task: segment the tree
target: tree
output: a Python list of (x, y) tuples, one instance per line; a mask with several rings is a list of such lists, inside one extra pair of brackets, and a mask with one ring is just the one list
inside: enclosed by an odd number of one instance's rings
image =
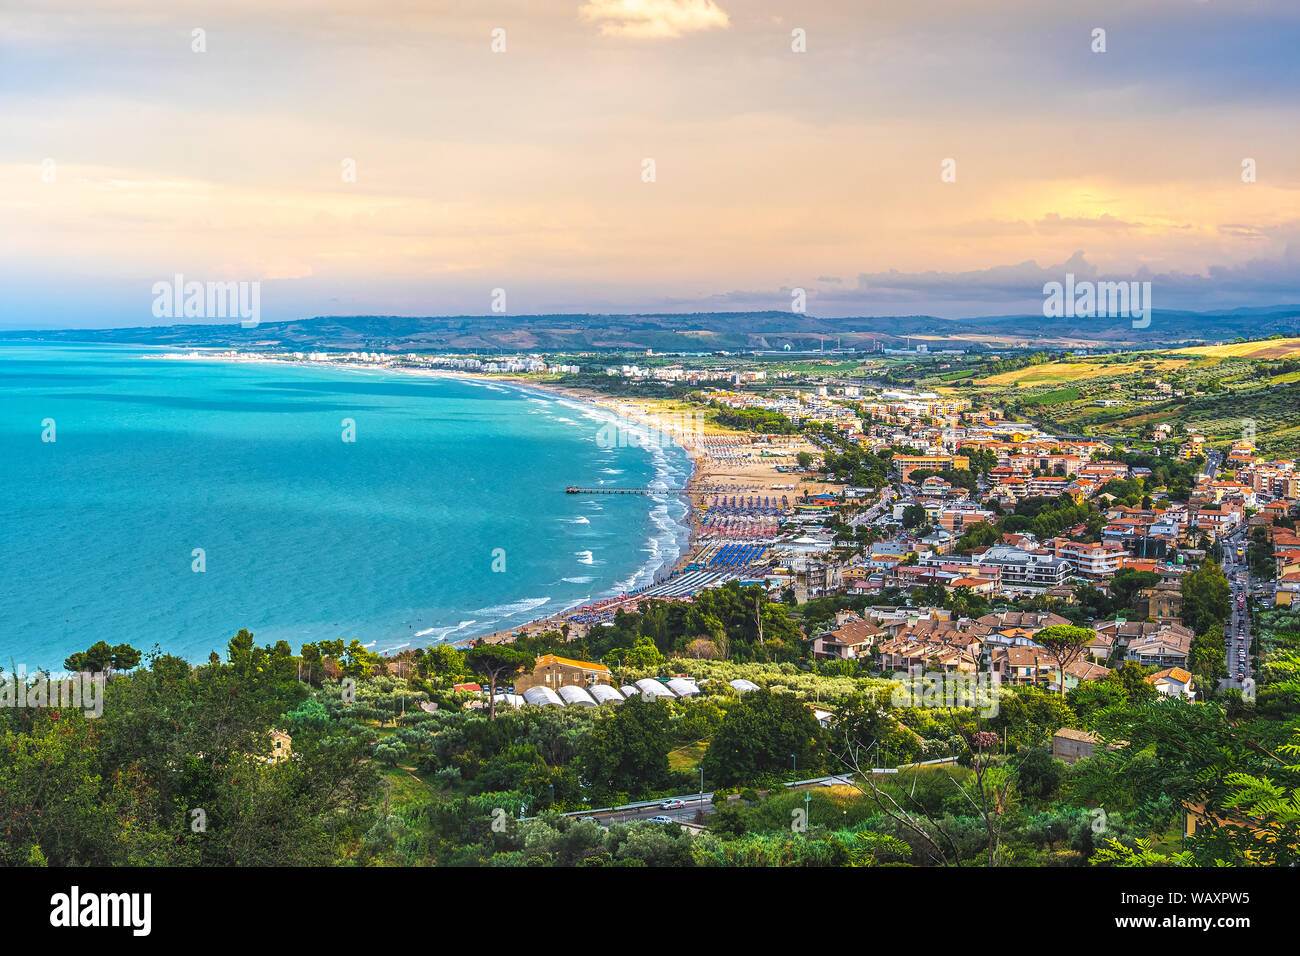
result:
[[(1163, 830), (1190, 806), (1197, 808), (1198, 822), (1195, 835), (1184, 842), (1194, 866), (1217, 864), (1293, 866), (1300, 862), (1300, 804), (1294, 792), (1298, 768), (1287, 760), (1297, 749), (1279, 742), (1300, 732), (1300, 724), (1293, 718), (1283, 724), (1265, 720), (1228, 721), (1225, 710), (1216, 702), (1190, 704), (1179, 698), (1159, 696), (1142, 705), (1106, 710), (1095, 716), (1095, 731), (1111, 748), (1088, 761), (1097, 765), (1091, 798), (1110, 806), (1117, 800), (1135, 807), (1135, 819), (1147, 832)], [(1290, 655), (1294, 673), (1300, 674), (1300, 657)]]
[(595, 797), (602, 798), (621, 793), (636, 794), (658, 787), (667, 777), (669, 770), (668, 751), (671, 741), (668, 704), (661, 700), (647, 700), (635, 695), (598, 722), (577, 760), (579, 774), (593, 789)]
[(1094, 632), (1088, 628), (1069, 625), (1054, 625), (1041, 629), (1033, 639), (1044, 648), (1057, 664), (1058, 670), (1058, 688), (1060, 695), (1064, 696), (1065, 669), (1082, 655), (1087, 646), (1095, 637)]
[(1059, 788), (1063, 763), (1053, 758), (1050, 750), (1044, 747), (1034, 747), (1027, 752), (1018, 769), (1017, 788), (1024, 796), (1039, 800), (1045, 800), (1051, 798)]
[(906, 506), (903, 511), (902, 517), (903, 527), (910, 529), (915, 529), (925, 524), (927, 517), (925, 508), (920, 505), (912, 504)]
[(449, 644), (435, 644), (426, 650), (421, 662), (427, 672), (431, 672), (441, 677), (455, 677), (464, 673), (466, 666), (465, 654)]
[(505, 676), (514, 676), (534, 664), (534, 656), (509, 646), (485, 644), (471, 649), (465, 655), (466, 664), (473, 672), (486, 678), (489, 685), (489, 721), (495, 721), (495, 698), (497, 685)]
[(1155, 669), (1145, 667), (1134, 660), (1126, 660), (1101, 679), (1106, 683), (1112, 683), (1119, 687), (1130, 705), (1148, 702), (1156, 697), (1157, 691), (1145, 678)]
[(1220, 680), (1228, 677), (1229, 673), (1226, 662), (1226, 641), (1222, 624), (1215, 624), (1204, 633), (1195, 635), (1190, 642), (1187, 668), (1195, 677), (1202, 690), (1203, 697), (1217, 687)]
[(638, 637), (631, 648), (618, 648), (606, 655), (604, 662), (611, 666), (623, 666), (641, 670), (657, 667), (664, 663), (665, 659), (651, 638), (647, 636)]
[(1141, 590), (1152, 587), (1159, 583), (1160, 577), (1155, 572), (1137, 570), (1130, 568), (1121, 568), (1110, 581), (1109, 590), (1114, 599), (1116, 610), (1133, 608), (1137, 594)]
[(1217, 563), (1206, 560), (1199, 569), (1183, 577), (1181, 586), (1182, 600), (1181, 616), (1186, 624), (1199, 634), (1207, 631), (1210, 627), (1224, 622), (1231, 611), (1231, 586)]
[(139, 665), (142, 655), (140, 651), (125, 643), (112, 646), (101, 640), (92, 645), (87, 651), (74, 653), (65, 659), (64, 666), (67, 670), (76, 672), (107, 673), (130, 670)]
[(822, 728), (810, 710), (794, 695), (764, 691), (750, 692), (730, 708), (710, 743), (701, 764), (707, 777), (720, 786), (754, 782), (764, 775), (781, 773), (793, 769), (796, 761), (801, 773), (811, 775), (823, 768), (825, 755)]

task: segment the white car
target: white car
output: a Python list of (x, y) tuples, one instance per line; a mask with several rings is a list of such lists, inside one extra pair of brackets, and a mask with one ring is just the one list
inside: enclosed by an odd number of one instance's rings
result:
[(647, 822), (661, 824), (670, 824), (676, 822), (671, 817), (664, 815), (658, 815), (649, 818)]
[(685, 801), (681, 799), (670, 799), (661, 803), (661, 809), (680, 809), (685, 807), (686, 805)]

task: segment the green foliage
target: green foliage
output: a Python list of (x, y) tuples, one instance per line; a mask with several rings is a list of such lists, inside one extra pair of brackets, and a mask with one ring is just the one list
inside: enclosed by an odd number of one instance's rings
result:
[(1196, 570), (1183, 576), (1181, 583), (1182, 604), (1181, 615), (1188, 627), (1198, 634), (1204, 633), (1216, 625), (1222, 625), (1231, 611), (1231, 587), (1217, 562), (1207, 560)]
[(701, 765), (708, 779), (719, 785), (759, 781), (765, 777), (793, 772), (797, 763), (800, 775), (813, 776), (824, 767), (826, 754), (823, 732), (816, 719), (805, 705), (791, 695), (757, 691), (746, 695), (730, 708), (710, 743)]
[(734, 409), (716, 402), (711, 402), (710, 407), (713, 411), (714, 421), (727, 428), (771, 434), (780, 434), (787, 435), (797, 433), (798, 429), (790, 419), (779, 413), (762, 409), (750, 408)]
[(86, 651), (74, 653), (65, 659), (64, 666), (67, 670), (75, 672), (106, 673), (133, 669), (139, 665), (142, 655), (140, 651), (125, 643), (111, 646), (105, 641), (98, 641)]
[(569, 653), (587, 660), (608, 660), (628, 670), (646, 669), (662, 663), (642, 639), (647, 637), (660, 654), (685, 653), (693, 642), (704, 638), (732, 661), (795, 661), (804, 653), (804, 637), (786, 604), (768, 601), (760, 586), (741, 587), (735, 580), (724, 585), (699, 592), (691, 602), (645, 600), (636, 612), (618, 610), (612, 623), (594, 626), (586, 637), (569, 644)]
[(591, 787), (593, 800), (602, 801), (616, 794), (639, 793), (656, 788), (666, 779), (669, 771), (668, 754), (670, 739), (669, 702), (661, 700), (647, 700), (634, 696), (610, 712), (601, 714), (577, 763), (582, 779)]

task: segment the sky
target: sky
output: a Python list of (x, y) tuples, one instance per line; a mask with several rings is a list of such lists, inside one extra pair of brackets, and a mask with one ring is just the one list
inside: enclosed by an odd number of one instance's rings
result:
[(943, 0), (462, 0), (166, 0), (0, 0), (0, 328), (156, 325), (154, 284), (165, 280), (258, 282), (263, 322), (327, 314), (487, 314), (502, 297), (507, 313), (787, 310), (800, 289), (812, 315), (988, 315), (1041, 310), (1044, 282), (1079, 277), (1151, 281), (1154, 307), (1201, 310), (1300, 302), (1300, 8), (1296, 0)]

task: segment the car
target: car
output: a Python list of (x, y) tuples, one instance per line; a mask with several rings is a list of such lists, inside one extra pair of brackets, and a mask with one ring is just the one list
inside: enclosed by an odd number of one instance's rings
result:
[(655, 815), (657, 816), (650, 817), (647, 822), (662, 824), (670, 824), (676, 822), (671, 817), (664, 815)]
[(670, 799), (661, 803), (661, 809), (680, 809), (685, 807), (686, 805), (685, 801), (681, 799)]

